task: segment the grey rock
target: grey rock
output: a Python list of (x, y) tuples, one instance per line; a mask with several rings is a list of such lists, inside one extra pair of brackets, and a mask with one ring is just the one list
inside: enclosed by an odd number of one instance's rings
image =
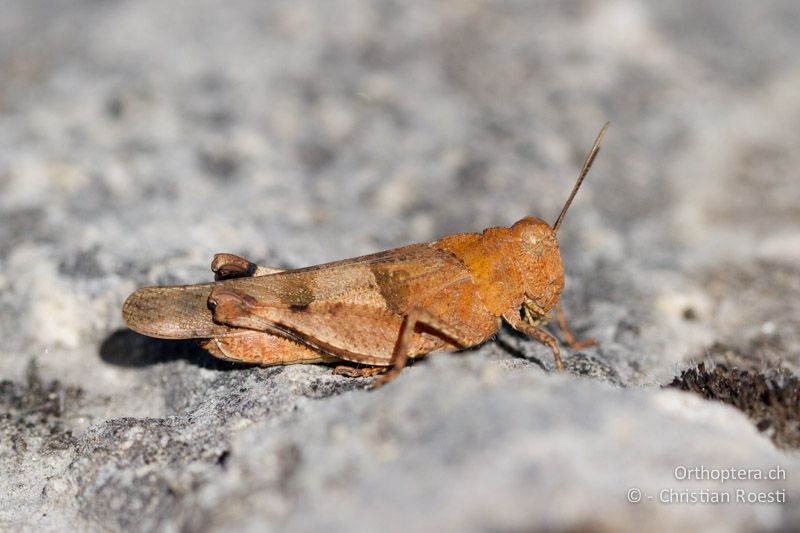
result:
[[(796, 450), (780, 449), (738, 409), (660, 387), (697, 362), (734, 366), (770, 376), (797, 375), (800, 364), (800, 151), (800, 32), (800, 8), (791, 0), (768, 2), (431, 2), (343, 0), (71, 2), (3, 2), (0, 27), (0, 410), (0, 529), (7, 530), (521, 530), (790, 530), (798, 522), (799, 468)], [(124, 329), (119, 306), (132, 290), (146, 284), (192, 283), (212, 279), (208, 266), (214, 252), (234, 252), (275, 267), (298, 267), (512, 222), (528, 214), (554, 220), (597, 128), (608, 118), (612, 124), (601, 154), (559, 234), (567, 275), (564, 305), (574, 330), (600, 344), (565, 357), (569, 373), (556, 376), (549, 351), (505, 328), (488, 344), (456, 355), (436, 354), (412, 366), (384, 390), (365, 392), (368, 380), (334, 376), (324, 365), (260, 369), (214, 360), (191, 343), (149, 340)], [(679, 492), (786, 491), (786, 504), (661, 503), (661, 490)], [(729, 482), (676, 480), (676, 468), (781, 468), (786, 479)], [(641, 489), (644, 502), (628, 503), (630, 488)]]

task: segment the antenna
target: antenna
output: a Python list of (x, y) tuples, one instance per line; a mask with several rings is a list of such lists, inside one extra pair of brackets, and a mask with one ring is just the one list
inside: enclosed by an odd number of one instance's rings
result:
[(600, 130), (584, 162), (576, 182), (566, 202), (553, 226), (554, 233), (557, 232), (577, 192), (589, 171), (600, 149), (600, 144), (603, 137), (611, 122), (607, 121)]

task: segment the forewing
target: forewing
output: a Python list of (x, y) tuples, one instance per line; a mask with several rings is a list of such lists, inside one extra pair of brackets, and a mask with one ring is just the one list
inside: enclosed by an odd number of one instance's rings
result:
[(276, 328), (287, 330), (309, 344), (347, 359), (373, 364), (388, 364), (404, 317), (412, 306), (438, 298), (445, 301), (449, 294), (446, 288), (470, 282), (469, 273), (460, 261), (448, 252), (436, 249), (427, 244), (419, 244), (364, 257), (274, 275), (263, 278), (245, 278), (218, 283), (210, 297), (215, 320), (233, 326), (261, 330)]
[(148, 336), (167, 339), (205, 338), (232, 334), (232, 329), (227, 326), (213, 322), (211, 312), (208, 307), (208, 297), (214, 285), (213, 283), (192, 285), (152, 287), (141, 288), (129, 296), (123, 305), (123, 317), (126, 324), (133, 330)]
[(469, 278), (469, 272), (459, 260), (447, 251), (438, 249), (426, 243), (408, 246), (366, 256), (260, 277), (243, 278), (220, 282), (215, 286), (234, 289), (255, 299), (262, 306), (301, 308), (317, 303), (329, 302), (380, 306), (402, 316), (415, 301), (440, 292), (446, 286)]

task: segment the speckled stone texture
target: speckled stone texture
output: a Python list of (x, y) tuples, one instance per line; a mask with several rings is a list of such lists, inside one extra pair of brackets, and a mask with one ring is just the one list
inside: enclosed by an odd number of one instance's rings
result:
[[(797, 449), (739, 409), (695, 394), (661, 388), (699, 362), (762, 375), (765, 391), (799, 374), (800, 360), (800, 7), (796, 1), (476, 1), (260, 0), (20, 1), (0, 2), (0, 463), (0, 530), (170, 531), (559, 531), (790, 530), (800, 522), (800, 461)], [(230, 251), (274, 267), (299, 267), (514, 221), (531, 214), (554, 220), (596, 132), (606, 119), (613, 122), (600, 156), (559, 234), (567, 276), (563, 303), (577, 333), (597, 338), (600, 347), (564, 354), (569, 373), (554, 375), (549, 350), (504, 328), (493, 342), (458, 355), (431, 355), (376, 393), (363, 390), (370, 380), (333, 376), (327, 366), (250, 367), (214, 360), (190, 342), (159, 341), (135, 335), (122, 326), (120, 303), (139, 285), (209, 281), (212, 254)], [(663, 503), (663, 494), (737, 493), (785, 493), (786, 503)], [(676, 468), (782, 470), (783, 480), (679, 480)], [(786, 426), (797, 430), (800, 414), (787, 410)], [(629, 503), (629, 489), (641, 489), (642, 502)]]

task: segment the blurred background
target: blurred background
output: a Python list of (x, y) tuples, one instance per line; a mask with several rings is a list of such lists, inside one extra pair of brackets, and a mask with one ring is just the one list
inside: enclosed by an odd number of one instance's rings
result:
[[(669, 450), (721, 451), (715, 443), (744, 440), (725, 457), (796, 465), (736, 412), (720, 409), (720, 431), (659, 434), (674, 423), (648, 411), (663, 385), (695, 362), (726, 362), (754, 372), (776, 369), (796, 375), (800, 356), (800, 12), (797, 1), (419, 1), (320, 0), (314, 1), (0, 0), (0, 364), (4, 469), (1, 526), (97, 528), (187, 528), (354, 525), (344, 503), (332, 515), (308, 510), (332, 488), (312, 475), (309, 464), (331, 469), (340, 500), (364, 506), (361, 527), (384, 523), (380, 508), (358, 498), (431, 475), (425, 491), (408, 490), (390, 509), (418, 509), (436, 493), (442, 508), (416, 513), (406, 523), (421, 529), (458, 526), (470, 529), (613, 528), (715, 525), (724, 529), (770, 529), (791, 523), (786, 506), (718, 508), (630, 507), (618, 471), (584, 469), (583, 482), (537, 473), (503, 485), (476, 507), (459, 490), (495, 472), (453, 467), (439, 480), (441, 441), (396, 428), (405, 447), (438, 461), (407, 457), (399, 463), (369, 435), (390, 423), (379, 413), (422, 400), (436, 405), (442, 394), (480, 403), (485, 395), (469, 379), (488, 367), (524, 381), (484, 406), (489, 420), (498, 406), (535, 404), (547, 417), (524, 423), (510, 412), (492, 436), (527, 429), (532, 443), (549, 426), (569, 443), (589, 439), (584, 418), (562, 422), (558, 404), (528, 398), (529, 378), (565, 398), (576, 386), (587, 403), (620, 416), (630, 430), (673, 445)], [(295, 268), (512, 222), (530, 214), (554, 221), (599, 127), (612, 121), (599, 157), (559, 233), (567, 278), (563, 303), (578, 334), (598, 338), (601, 347), (585, 352), (594, 381), (547, 377), (548, 350), (504, 330), (499, 337), (511, 351), (495, 345), (417, 365), (379, 396), (349, 391), (365, 384), (331, 377), (327, 368), (255, 369), (215, 362), (189, 344), (149, 341), (124, 330), (119, 309), (126, 295), (141, 285), (210, 281), (209, 261), (216, 251), (241, 254), (264, 265)], [(303, 462), (329, 446), (331, 433), (315, 434), (294, 448), (274, 443), (273, 463), (260, 464), (233, 435), (254, 424), (242, 443), (261, 442), (252, 431), (302, 435), (301, 429), (267, 430), (293, 421), (300, 410), (322, 427), (347, 427), (357, 436), (330, 444), (336, 451), (355, 446), (351, 464), (338, 455)], [(584, 464), (621, 461), (613, 444), (622, 432), (596, 427), (591, 442), (606, 442)], [(660, 459), (642, 450), (630, 476), (648, 479)], [(467, 464), (479, 457), (466, 428), (452, 428), (440, 438), (461, 434)], [(246, 489), (255, 501), (240, 514), (219, 510), (214, 501), (235, 505)], [(521, 444), (513, 464), (546, 465)], [(366, 471), (352, 465), (377, 458), (390, 470)], [(287, 461), (308, 474), (285, 483)], [(345, 418), (355, 407), (374, 408), (373, 416)], [(563, 497), (556, 509), (544, 504), (553, 493)], [(500, 502), (529, 510), (510, 513)], [(230, 454), (234, 474), (221, 467)], [(144, 459), (131, 450), (152, 449)]]

